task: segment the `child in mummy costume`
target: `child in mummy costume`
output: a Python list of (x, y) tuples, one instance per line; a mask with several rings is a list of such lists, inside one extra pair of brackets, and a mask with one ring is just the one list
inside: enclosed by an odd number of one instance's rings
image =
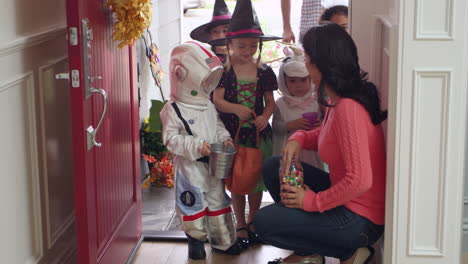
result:
[(210, 50), (197, 41), (189, 41), (174, 48), (171, 55), (170, 68), (171, 94), (171, 100), (166, 103), (160, 114), (163, 125), (163, 141), (169, 151), (175, 154), (174, 163), (176, 179), (176, 209), (183, 222), (183, 229), (187, 236), (189, 249), (189, 259), (206, 259), (204, 244), (207, 238), (214, 250), (223, 253), (233, 255), (239, 254), (241, 250), (237, 240), (230, 204), (230, 198), (226, 195), (224, 181), (209, 175), (208, 158), (210, 154), (210, 144), (222, 142), (226, 145), (233, 145), (230, 135), (219, 118), (215, 107), (209, 98), (211, 93), (216, 87), (223, 72), (223, 67), (218, 57)]

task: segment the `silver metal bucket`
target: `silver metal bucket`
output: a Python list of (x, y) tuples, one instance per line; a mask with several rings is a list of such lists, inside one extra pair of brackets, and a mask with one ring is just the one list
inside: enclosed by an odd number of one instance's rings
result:
[(232, 146), (224, 147), (224, 143), (216, 143), (211, 145), (211, 153), (209, 159), (210, 175), (220, 179), (225, 179), (231, 177), (231, 171), (233, 163), (234, 158), (236, 153), (236, 149)]

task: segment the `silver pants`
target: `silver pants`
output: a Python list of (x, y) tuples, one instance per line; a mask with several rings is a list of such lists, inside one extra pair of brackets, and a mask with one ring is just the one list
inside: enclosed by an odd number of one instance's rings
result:
[(226, 250), (236, 242), (236, 236), (235, 227), (230, 205), (231, 201), (225, 192), (225, 187), (223, 181), (210, 176), (206, 176), (209, 181), (205, 188), (200, 188), (193, 185), (180, 171), (177, 173), (176, 186), (176, 208), (178, 213), (181, 218), (184, 232), (195, 239), (203, 241), (208, 240), (212, 247), (222, 250)]

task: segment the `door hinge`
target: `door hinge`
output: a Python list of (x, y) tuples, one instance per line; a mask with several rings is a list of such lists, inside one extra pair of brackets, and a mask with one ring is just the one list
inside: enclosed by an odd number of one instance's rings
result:
[(77, 27), (70, 27), (69, 30), (70, 31), (69, 34), (70, 44), (71, 46), (75, 46), (78, 45), (78, 32)]

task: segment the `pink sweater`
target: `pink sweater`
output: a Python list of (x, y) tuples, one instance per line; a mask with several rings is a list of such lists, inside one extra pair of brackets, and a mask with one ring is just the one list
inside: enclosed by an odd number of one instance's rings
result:
[(308, 211), (316, 211), (323, 212), (341, 205), (379, 225), (384, 224), (385, 206), (386, 160), (385, 144), (382, 126), (373, 124), (368, 113), (363, 106), (354, 100), (346, 98), (342, 98), (337, 101), (336, 106), (329, 109), (321, 127), (311, 131), (298, 131), (289, 138), (298, 142), (303, 149), (318, 151), (321, 159), (329, 165), (331, 184), (330, 189), (317, 193), (307, 190), (303, 202), (303, 210)]

